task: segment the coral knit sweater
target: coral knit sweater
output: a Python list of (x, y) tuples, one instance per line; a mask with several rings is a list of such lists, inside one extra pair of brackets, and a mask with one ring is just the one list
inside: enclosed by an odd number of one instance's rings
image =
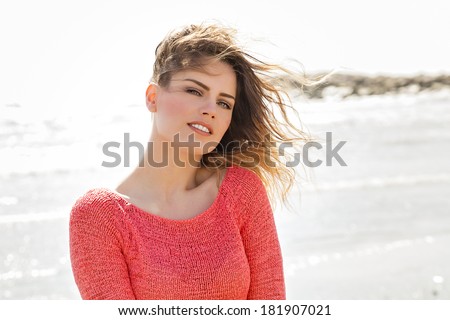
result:
[(74, 203), (70, 219), (70, 251), (73, 273), (83, 299), (148, 299), (152, 300), (217, 299), (225, 300), (238, 299), (285, 299), (285, 290), (282, 257), (273, 215), (264, 186), (256, 174), (246, 169), (235, 167), (228, 169), (213, 203), (207, 210), (188, 220), (172, 220), (144, 211), (110, 190), (101, 188), (90, 190)]

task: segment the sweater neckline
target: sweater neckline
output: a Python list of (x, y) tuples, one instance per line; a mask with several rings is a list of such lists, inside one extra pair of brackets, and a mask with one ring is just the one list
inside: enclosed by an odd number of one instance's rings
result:
[(213, 202), (207, 209), (191, 218), (187, 219), (173, 219), (157, 215), (149, 211), (143, 209), (130, 202), (119, 194), (112, 190), (108, 190), (111, 192), (122, 201), (136, 213), (143, 215), (147, 219), (151, 219), (166, 223), (173, 224), (187, 224), (192, 223), (204, 218), (208, 213), (213, 211), (217, 206), (220, 199), (223, 193), (224, 185), (228, 183), (229, 177), (229, 172), (231, 168), (227, 168), (218, 190), (218, 192)]

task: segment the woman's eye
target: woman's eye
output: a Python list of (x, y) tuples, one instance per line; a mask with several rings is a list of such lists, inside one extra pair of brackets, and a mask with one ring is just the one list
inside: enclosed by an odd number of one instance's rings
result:
[(231, 107), (228, 103), (221, 101), (220, 101), (217, 103), (223, 107), (223, 108), (227, 109), (231, 109)]
[(191, 94), (198, 95), (196, 96), (201, 96), (201, 92), (197, 91), (199, 90), (193, 89), (188, 89), (185, 91)]

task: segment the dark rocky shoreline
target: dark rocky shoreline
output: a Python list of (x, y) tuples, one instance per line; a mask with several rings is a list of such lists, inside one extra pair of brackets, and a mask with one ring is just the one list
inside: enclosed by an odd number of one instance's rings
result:
[[(389, 94), (408, 93), (412, 94), (424, 91), (437, 91), (445, 88), (450, 89), (450, 75), (438, 75), (434, 76), (428, 75), (404, 76), (372, 76), (352, 74), (335, 73), (325, 77), (322, 81), (315, 85), (303, 87), (303, 93), (307, 98), (316, 99), (320, 99), (331, 96), (344, 99), (351, 96), (364, 96)], [(301, 87), (297, 81), (290, 79), (281, 80), (291, 89), (297, 89)], [(320, 79), (323, 75), (307, 75), (307, 79)]]

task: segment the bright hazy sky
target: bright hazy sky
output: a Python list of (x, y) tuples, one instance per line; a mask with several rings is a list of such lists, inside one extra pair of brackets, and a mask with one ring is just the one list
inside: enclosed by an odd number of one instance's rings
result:
[(382, 0), (372, 1), (343, 0), (337, 1), (307, 0), (246, 1), (242, 0), (210, 1), (111, 1), (84, 0), (80, 1), (24, 1), (16, 0), (0, 2), (0, 106), (17, 103), (24, 107), (69, 112), (86, 108), (115, 107), (144, 103), (144, 92), (150, 76), (155, 46), (169, 30), (184, 24), (215, 20), (237, 28), (245, 37), (264, 40), (262, 45), (252, 47), (269, 58), (292, 57), (300, 61), (307, 71), (341, 69), (357, 72), (376, 73), (427, 73), (450, 72), (450, 18), (450, 0), (407, 1)]

